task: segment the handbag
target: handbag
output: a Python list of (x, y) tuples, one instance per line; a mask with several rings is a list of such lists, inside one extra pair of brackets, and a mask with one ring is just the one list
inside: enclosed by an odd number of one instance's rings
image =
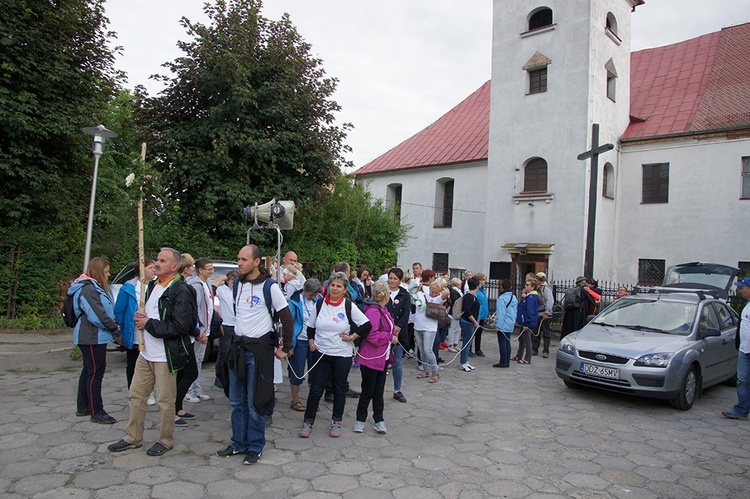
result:
[(425, 312), (426, 317), (439, 321), (438, 322), (439, 327), (443, 328), (450, 327), (451, 320), (446, 309), (441, 304), (433, 303), (428, 303)]

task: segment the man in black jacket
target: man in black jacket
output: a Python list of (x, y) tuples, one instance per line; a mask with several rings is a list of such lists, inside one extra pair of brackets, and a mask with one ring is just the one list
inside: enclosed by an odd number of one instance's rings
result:
[(125, 429), (126, 435), (122, 440), (108, 446), (109, 451), (118, 452), (142, 446), (146, 412), (146, 402), (152, 390), (156, 386), (157, 402), (160, 408), (160, 430), (158, 440), (146, 453), (151, 456), (161, 456), (173, 447), (174, 413), (176, 390), (176, 373), (186, 365), (188, 358), (189, 335), (195, 330), (198, 318), (195, 291), (177, 274), (183, 259), (179, 252), (170, 248), (162, 248), (154, 264), (154, 272), (157, 279), (149, 284), (146, 296), (145, 312), (135, 312), (135, 328), (144, 330), (145, 347), (137, 361), (129, 397), (130, 419)]

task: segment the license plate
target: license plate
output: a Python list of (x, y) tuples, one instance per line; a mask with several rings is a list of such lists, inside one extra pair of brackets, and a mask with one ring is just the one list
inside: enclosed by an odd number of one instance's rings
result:
[(619, 374), (620, 370), (616, 368), (611, 368), (588, 364), (581, 363), (580, 368), (580, 372), (586, 375), (597, 376), (612, 379), (619, 379)]

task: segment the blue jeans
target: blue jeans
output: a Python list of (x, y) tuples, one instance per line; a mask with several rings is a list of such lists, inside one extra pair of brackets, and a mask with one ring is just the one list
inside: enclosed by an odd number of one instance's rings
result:
[(403, 360), (404, 350), (401, 344), (396, 344), (393, 350), (393, 365), (392, 372), (394, 383), (394, 391), (396, 392), (401, 391), (403, 374)]
[(737, 387), (738, 403), (734, 407), (733, 411), (735, 414), (746, 415), (750, 414), (750, 353), (738, 352), (737, 377)]
[(303, 384), (305, 367), (313, 364), (310, 361), (310, 355), (309, 344), (307, 340), (297, 340), (294, 350), (294, 355), (288, 358), (288, 373), (290, 384), (299, 386)]
[(463, 364), (468, 363), (470, 347), (470, 342), (475, 328), (474, 324), (461, 318), (460, 323), (462, 344), (462, 349), (460, 355), (460, 363)]
[(232, 430), (232, 447), (239, 452), (262, 452), (266, 442), (265, 435), (265, 418), (260, 415), (254, 405), (255, 364), (254, 353), (245, 350), (245, 362), (246, 376), (244, 385), (239, 385), (236, 371), (229, 367), (229, 401), (232, 408), (231, 418)]
[(498, 330), (497, 334), (497, 338), (499, 349), (499, 356), (500, 354), (499, 364), (503, 366), (509, 366), (511, 354), (511, 343), (510, 339), (512, 332), (506, 333)]

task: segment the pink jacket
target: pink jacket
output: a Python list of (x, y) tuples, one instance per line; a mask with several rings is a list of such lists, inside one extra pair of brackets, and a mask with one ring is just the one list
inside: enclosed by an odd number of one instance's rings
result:
[(386, 367), (386, 361), (389, 353), (390, 343), (394, 329), (394, 323), (390, 314), (387, 309), (378, 305), (367, 305), (364, 312), (370, 322), (372, 327), (368, 335), (363, 339), (358, 351), (356, 361), (361, 365), (377, 371), (384, 371)]

